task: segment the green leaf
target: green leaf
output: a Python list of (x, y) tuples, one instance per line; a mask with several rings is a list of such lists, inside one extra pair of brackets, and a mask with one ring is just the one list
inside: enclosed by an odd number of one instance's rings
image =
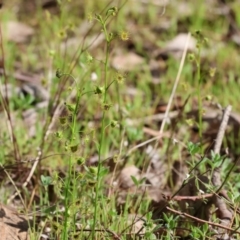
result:
[(131, 176), (132, 181), (133, 181), (136, 186), (139, 186), (139, 182), (136, 178), (135, 176)]
[(45, 185), (45, 187), (51, 184), (52, 182), (52, 177), (51, 176), (47, 176), (41, 175), (41, 181), (44, 187)]

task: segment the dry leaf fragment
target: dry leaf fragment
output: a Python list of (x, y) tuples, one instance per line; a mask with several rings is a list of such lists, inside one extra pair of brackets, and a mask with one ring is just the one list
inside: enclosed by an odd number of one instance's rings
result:
[(134, 186), (134, 183), (131, 177), (132, 176), (133, 176), (138, 180), (140, 180), (140, 170), (135, 166), (127, 166), (129, 167), (125, 167), (121, 172), (119, 178), (119, 186), (122, 188), (126, 189)]
[[(166, 51), (183, 51), (185, 47), (186, 42), (188, 37), (188, 34), (186, 33), (182, 33), (178, 35), (167, 44), (165, 48)], [(193, 50), (195, 49), (196, 45), (196, 40), (192, 37), (191, 37), (188, 44), (188, 50), (194, 51)]]
[[(178, 59), (181, 58), (182, 54), (183, 50), (184, 52), (186, 42), (188, 37), (188, 34), (186, 33), (180, 33), (182, 34), (178, 34), (175, 38), (168, 42), (164, 48), (159, 50), (159, 49), (154, 52), (153, 54), (154, 58), (158, 59), (162, 57), (163, 59), (167, 59), (169, 55), (171, 55)], [(196, 40), (192, 37), (190, 37), (187, 48), (188, 51), (194, 51), (196, 47)]]
[(0, 203), (0, 232), (1, 240), (30, 240), (28, 232), (29, 226), (27, 219), (24, 215), (22, 215), (18, 214), (15, 210)]
[(6, 25), (7, 39), (10, 41), (17, 43), (24, 43), (28, 41), (30, 36), (31, 37), (34, 33), (34, 29), (29, 26), (23, 23), (13, 21), (9, 21)]
[(144, 58), (140, 57), (140, 56), (133, 52), (130, 52), (126, 54), (120, 54), (120, 53), (113, 57), (112, 64), (115, 69), (124, 71), (128, 71), (132, 70), (137, 67), (144, 63)]

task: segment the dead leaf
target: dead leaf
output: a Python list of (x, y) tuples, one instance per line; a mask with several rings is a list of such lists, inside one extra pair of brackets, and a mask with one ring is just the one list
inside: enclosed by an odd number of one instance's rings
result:
[[(166, 44), (166, 45), (163, 49), (157, 50), (153, 53), (154, 57), (154, 58), (158, 59), (162, 57), (163, 58), (165, 59), (166, 58), (170, 55), (171, 55), (178, 59), (182, 56), (182, 52), (184, 51), (185, 46), (188, 36), (188, 34), (186, 33), (180, 33), (180, 34)], [(190, 37), (187, 48), (188, 51), (194, 51), (196, 47), (196, 40), (192, 37)]]
[(138, 180), (140, 180), (140, 170), (135, 166), (126, 166), (121, 172), (119, 178), (119, 186), (122, 188), (126, 189), (134, 186), (134, 183), (131, 177), (132, 176), (133, 176)]
[(17, 211), (0, 203), (0, 232), (1, 240), (30, 240), (30, 238), (28, 233), (29, 225), (26, 217), (23, 215), (18, 214)]
[[(165, 48), (166, 51), (184, 51), (185, 46), (188, 36), (188, 34), (184, 33), (182, 33), (178, 35), (167, 44)], [(194, 51), (193, 50), (195, 49), (196, 45), (196, 41), (192, 36), (188, 44), (188, 50)]]
[(7, 39), (10, 41), (17, 43), (24, 43), (28, 41), (30, 37), (34, 34), (34, 29), (27, 25), (23, 23), (13, 21), (9, 21), (6, 25)]
[(119, 53), (115, 56), (113, 57), (112, 64), (115, 69), (124, 71), (128, 71), (132, 70), (137, 67), (144, 63), (144, 58), (140, 57), (140, 56), (133, 52), (129, 52), (129, 53), (122, 54), (124, 53)]

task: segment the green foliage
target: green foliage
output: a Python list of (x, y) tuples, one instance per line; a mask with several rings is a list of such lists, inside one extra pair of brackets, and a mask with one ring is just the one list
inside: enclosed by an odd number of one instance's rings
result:
[[(196, 187), (200, 190), (198, 175), (204, 174), (210, 178), (215, 169), (221, 167), (222, 178), (227, 180), (225, 184), (234, 207), (238, 206), (239, 199), (240, 177), (233, 170), (237, 169), (231, 158), (216, 154), (212, 150), (208, 155), (204, 137), (205, 125), (203, 124), (204, 104), (219, 103), (223, 105), (230, 103), (234, 105), (236, 110), (240, 110), (238, 102), (239, 94), (239, 80), (238, 51), (230, 44), (221, 48), (210, 45), (219, 41), (221, 33), (225, 36), (229, 34), (229, 27), (233, 23), (223, 24), (225, 20), (208, 22), (208, 11), (205, 5), (189, 3), (194, 12), (193, 16), (173, 18), (174, 12), (173, 6), (156, 7), (153, 3), (143, 5), (137, 1), (119, 1), (123, 6), (110, 6), (107, 1), (83, 2), (58, 1), (60, 15), (39, 9), (35, 17), (31, 22), (39, 31), (28, 46), (28, 54), (18, 54), (16, 45), (6, 42), (7, 73), (13, 71), (15, 58), (22, 62), (24, 72), (33, 69), (37, 72), (44, 72), (44, 84), (51, 94), (50, 104), (44, 113), (45, 128), (40, 117), (37, 121), (38, 128), (35, 138), (29, 138), (16, 123), (16, 136), (23, 159), (36, 155), (36, 148), (42, 146), (43, 157), (40, 165), (55, 170), (47, 175), (40, 171), (40, 203), (48, 208), (44, 211), (55, 232), (51, 237), (65, 240), (70, 238), (89, 239), (112, 239), (109, 229), (124, 238), (129, 226), (127, 217), (130, 211), (145, 215), (145, 227), (144, 239), (158, 239), (154, 231), (160, 228), (166, 230), (166, 235), (161, 239), (172, 239), (176, 238), (178, 228), (185, 227), (191, 231), (190, 236), (194, 239), (212, 238), (212, 234), (205, 223), (200, 228), (184, 222), (184, 218), (165, 212), (155, 227), (149, 203), (145, 198), (145, 192), (135, 200), (133, 193), (128, 195), (124, 206), (117, 206), (118, 195), (113, 185), (106, 181), (111, 173), (117, 174), (119, 169), (129, 162), (141, 165), (143, 170), (148, 169), (149, 156), (145, 155), (145, 148), (141, 148), (127, 156), (124, 155), (129, 149), (150, 138), (144, 126), (157, 131), (159, 127), (159, 120), (145, 120), (151, 115), (156, 113), (157, 105), (161, 102), (167, 103), (179, 63), (172, 55), (166, 62), (161, 54), (155, 60), (148, 50), (152, 51), (152, 46), (163, 48), (163, 44), (182, 30), (201, 29), (193, 34), (197, 42), (197, 51), (189, 53), (181, 77), (182, 84), (179, 88), (177, 96), (184, 100), (189, 94), (191, 103), (187, 102), (186, 106), (178, 108), (177, 99), (175, 109), (183, 109), (176, 122), (171, 121), (158, 149), (155, 155), (160, 156), (161, 166), (165, 178), (162, 185), (168, 182), (167, 176), (173, 173), (182, 176), (182, 169), (172, 165), (173, 161), (178, 160), (181, 166), (188, 166), (187, 177), (182, 186), (194, 178)], [(112, 68), (111, 59), (119, 51), (119, 47), (126, 46), (125, 50), (147, 58), (141, 68), (127, 73)], [(32, 95), (21, 95), (13, 97), (10, 103), (12, 111), (22, 112), (32, 107), (35, 103)], [(1, 134), (1, 147), (0, 162), (5, 164), (12, 155), (12, 136), (5, 132), (5, 125)], [(152, 80), (150, 60), (154, 60), (161, 69), (159, 78), (156, 83)], [(146, 177), (131, 176), (131, 180), (137, 189), (145, 188)], [(188, 125), (174, 146), (169, 140), (173, 135), (168, 134), (173, 130), (173, 134), (181, 132), (182, 123)], [(198, 107), (198, 119), (190, 118), (185, 120), (185, 113), (193, 107)], [(49, 188), (53, 185), (58, 200), (50, 208)], [(91, 48), (97, 38), (94, 34), (104, 36), (104, 42), (97, 48)], [(77, 38), (78, 46), (64, 48), (72, 39)], [(194, 126), (197, 130), (197, 141), (191, 139), (191, 130)], [(211, 193), (217, 189), (210, 183), (206, 184), (207, 192)], [(236, 23), (239, 24), (238, 8), (232, 8), (236, 15)], [(58, 105), (65, 109), (59, 114), (55, 111)], [(53, 128), (48, 129), (53, 119), (58, 121)], [(165, 20), (169, 29), (162, 30), (162, 24)], [(127, 123), (131, 118), (138, 120), (131, 125)], [(77, 223), (81, 226), (81, 232), (76, 229)], [(231, 138), (223, 144), (227, 148)], [(151, 26), (146, 34), (144, 30), (147, 26)], [(88, 30), (78, 28), (81, 24)], [(45, 136), (46, 130), (50, 130), (50, 134)], [(175, 203), (174, 207), (179, 208), (180, 204)], [(163, 165), (168, 161), (168, 169)], [(90, 234), (82, 229), (91, 230)], [(236, 226), (240, 222), (236, 217)], [(40, 47), (35, 49), (35, 42)], [(182, 140), (184, 147), (179, 147)], [(82, 31), (80, 37), (77, 31)], [(132, 89), (131, 94), (126, 93)], [(231, 140), (235, 141), (236, 135)], [(59, 210), (62, 205), (64, 210)]]
[(199, 153), (201, 149), (200, 148), (200, 144), (199, 143), (195, 144), (189, 141), (187, 144), (187, 149), (188, 151), (192, 156), (196, 154), (197, 153)]
[(45, 188), (51, 184), (52, 182), (52, 178), (49, 176), (47, 176), (41, 175), (41, 181), (42, 183)]

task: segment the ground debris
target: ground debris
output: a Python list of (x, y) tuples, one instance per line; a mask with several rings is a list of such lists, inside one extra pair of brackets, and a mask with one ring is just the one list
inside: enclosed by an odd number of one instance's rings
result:
[(24, 215), (18, 214), (16, 210), (13, 209), (2, 204), (0, 204), (0, 230), (1, 240), (30, 240), (29, 234), (28, 229), (29, 231), (29, 224), (27, 219)]

